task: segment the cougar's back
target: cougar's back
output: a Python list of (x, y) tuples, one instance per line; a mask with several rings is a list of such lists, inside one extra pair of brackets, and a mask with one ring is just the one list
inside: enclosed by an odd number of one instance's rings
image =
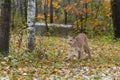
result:
[(85, 46), (83, 45), (88, 45), (87, 40), (87, 36), (83, 33), (82, 33), (77, 36), (76, 37), (73, 41), (73, 44), (71, 44), (71, 47), (77, 47), (81, 48)]

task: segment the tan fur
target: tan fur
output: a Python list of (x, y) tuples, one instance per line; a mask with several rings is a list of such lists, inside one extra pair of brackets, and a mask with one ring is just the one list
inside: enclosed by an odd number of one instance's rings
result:
[(82, 49), (86, 52), (84, 53), (88, 53), (88, 57), (91, 58), (91, 55), (90, 50), (88, 45), (88, 41), (86, 40), (88, 40), (86, 35), (83, 33), (79, 34), (79, 35), (75, 37), (75, 39), (71, 37), (69, 37), (68, 42), (70, 45), (70, 54), (68, 56), (67, 60), (68, 60), (73, 56), (75, 51), (78, 51), (78, 59), (81, 60), (82, 56)]

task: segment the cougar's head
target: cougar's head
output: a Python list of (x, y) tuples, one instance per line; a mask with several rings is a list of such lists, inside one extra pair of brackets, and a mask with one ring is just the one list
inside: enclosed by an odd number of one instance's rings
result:
[(68, 36), (68, 44), (71, 45), (72, 45), (74, 38), (75, 37)]

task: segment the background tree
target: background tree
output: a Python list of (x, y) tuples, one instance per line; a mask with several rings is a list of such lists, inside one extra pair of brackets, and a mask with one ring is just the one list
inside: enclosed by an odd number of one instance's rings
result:
[[(64, 24), (67, 24), (67, 16), (68, 14), (66, 10), (64, 10)], [(65, 2), (64, 5), (66, 6), (67, 5), (67, 1), (63, 1)]]
[(27, 49), (31, 51), (35, 49), (35, 40), (36, 42), (35, 33), (35, 26), (36, 18), (35, 20), (36, 16), (36, 0), (30, 0), (28, 1), (27, 12), (27, 20), (28, 30), (27, 43)]
[(112, 16), (113, 22), (114, 34), (115, 38), (120, 38), (120, 15), (119, 17), (120, 13), (120, 0), (113, 0), (111, 1), (112, 9)]
[(47, 30), (48, 31), (49, 30), (47, 22), (47, 18), (48, 10), (48, 0), (44, 0), (44, 18)]
[(7, 56), (9, 52), (9, 38), (10, 26), (11, 12), (11, 0), (3, 0), (3, 2), (1, 10), (1, 19), (0, 32), (0, 52), (1, 52), (5, 55), (3, 56)]
[(50, 23), (53, 23), (53, 3), (52, 5), (53, 0), (50, 0)]

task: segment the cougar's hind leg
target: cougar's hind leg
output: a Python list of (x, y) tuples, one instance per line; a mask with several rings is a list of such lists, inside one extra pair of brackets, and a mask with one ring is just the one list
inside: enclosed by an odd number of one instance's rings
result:
[(82, 50), (78, 50), (78, 60), (81, 60), (82, 56)]
[(91, 59), (91, 55), (90, 50), (87, 44), (85, 47), (84, 45), (84, 50), (86, 54), (87, 52), (89, 59)]

